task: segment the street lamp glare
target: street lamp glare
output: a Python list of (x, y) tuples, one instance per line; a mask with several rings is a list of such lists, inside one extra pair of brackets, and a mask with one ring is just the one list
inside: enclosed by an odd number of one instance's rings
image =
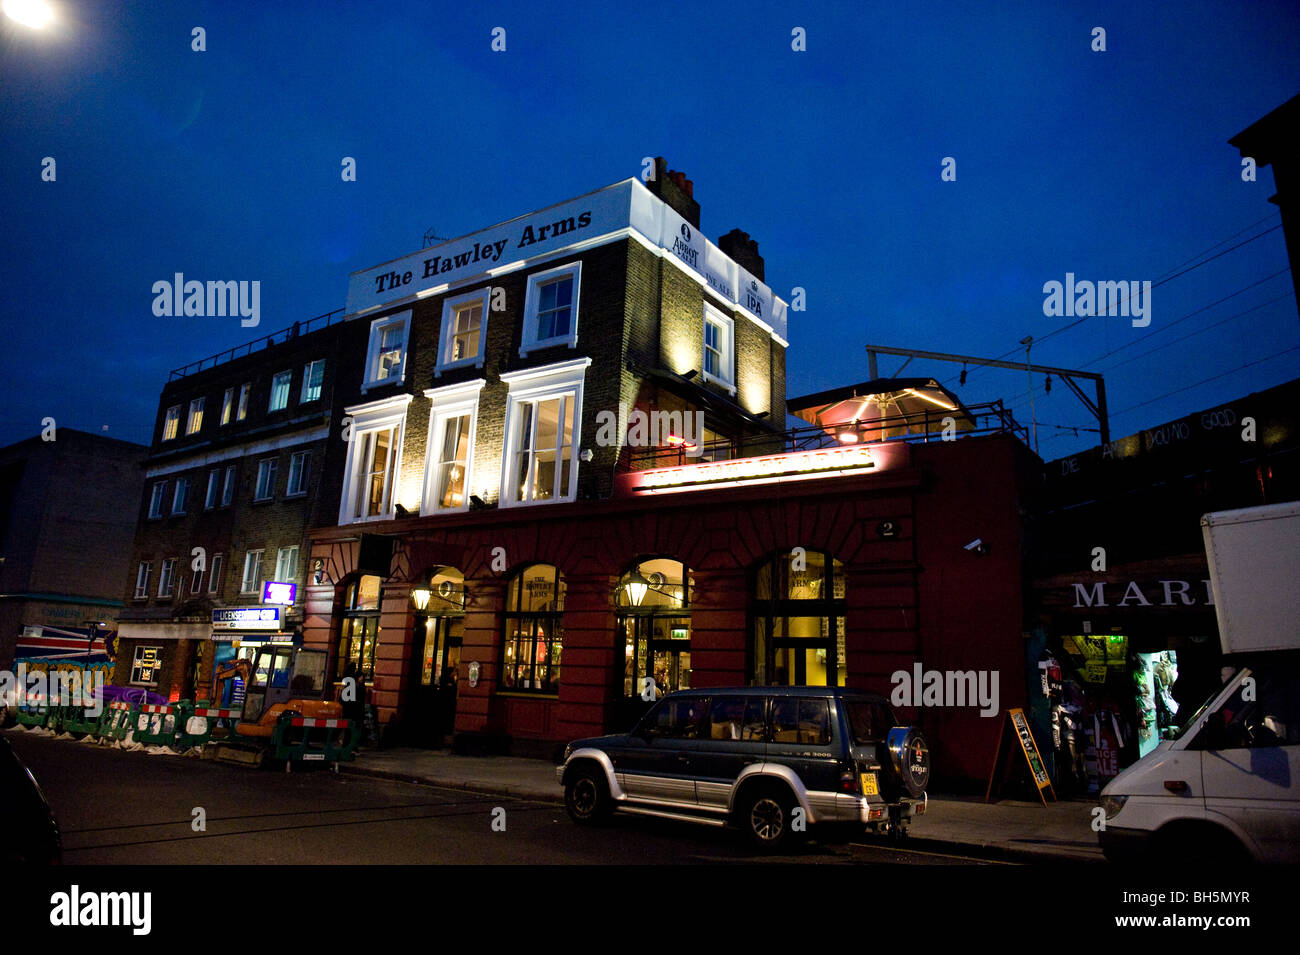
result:
[(40, 29), (47, 25), (53, 18), (52, 12), (45, 0), (3, 0), (3, 11), (6, 16), (33, 29)]

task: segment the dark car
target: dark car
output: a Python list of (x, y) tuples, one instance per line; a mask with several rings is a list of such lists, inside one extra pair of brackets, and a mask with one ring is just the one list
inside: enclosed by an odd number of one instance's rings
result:
[(564, 789), (567, 812), (579, 825), (599, 821), (615, 810), (741, 829), (756, 846), (772, 850), (802, 833), (853, 830), (904, 834), (914, 817), (925, 812), (929, 767), (929, 750), (918, 729), (898, 726), (888, 703), (878, 695), (835, 687), (749, 687), (677, 691), (662, 698), (629, 733), (576, 740), (566, 748), (557, 776)]
[(51, 809), (34, 777), (18, 757), (7, 739), (0, 734), (0, 861), (9, 864), (53, 865), (61, 862), (61, 838), (58, 826)]

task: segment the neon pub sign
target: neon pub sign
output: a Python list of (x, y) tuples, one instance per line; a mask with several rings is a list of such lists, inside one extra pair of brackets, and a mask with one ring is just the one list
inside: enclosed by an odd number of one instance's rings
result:
[(903, 463), (906, 446), (898, 443), (828, 448), (638, 471), (627, 475), (630, 490), (637, 493), (663, 493), (709, 487), (750, 485), (880, 471)]

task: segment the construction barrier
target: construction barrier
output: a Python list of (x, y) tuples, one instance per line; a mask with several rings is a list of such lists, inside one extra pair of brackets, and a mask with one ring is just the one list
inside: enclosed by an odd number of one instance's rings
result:
[(59, 707), (55, 719), (57, 731), (63, 732), (87, 734), (97, 736), (101, 735), (103, 725), (108, 717), (108, 708), (99, 700), (99, 713), (94, 713), (96, 706), (70, 705)]
[(322, 761), (336, 764), (342, 760), (351, 760), (360, 739), (361, 725), (345, 719), (329, 719), (309, 718), (284, 714), (279, 718), (272, 736), (273, 755), (275, 759), (284, 761), (288, 772), (292, 761)]
[(41, 694), (29, 694), (25, 695), (25, 700), (16, 710), (15, 716), (18, 724), (30, 728), (46, 727), (54, 714), (54, 708), (50, 707), (47, 698)]
[(175, 744), (178, 730), (193, 712), (192, 705), (185, 700), (177, 703), (157, 705), (149, 704), (143, 705), (138, 712), (132, 737), (134, 742), (149, 745), (171, 746)]
[(114, 701), (107, 704), (105, 710), (104, 719), (99, 729), (99, 738), (103, 740), (122, 741), (135, 726), (135, 705), (122, 701)]
[(232, 739), (235, 735), (235, 725), (240, 717), (240, 709), (223, 709), (200, 705), (194, 708), (192, 714), (179, 725), (175, 737), (176, 744), (186, 748), (205, 745), (210, 739), (219, 722), (225, 721), (225, 739)]

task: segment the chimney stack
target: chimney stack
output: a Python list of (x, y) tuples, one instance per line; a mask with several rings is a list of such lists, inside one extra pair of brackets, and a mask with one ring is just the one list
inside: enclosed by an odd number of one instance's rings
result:
[(669, 170), (665, 159), (661, 156), (655, 158), (655, 174), (653, 179), (646, 183), (651, 192), (664, 201), (698, 231), (700, 221), (700, 207), (693, 197), (693, 181), (687, 179), (684, 172)]
[(758, 250), (758, 243), (745, 232), (737, 228), (718, 239), (718, 248), (761, 281), (765, 282), (764, 261)]

